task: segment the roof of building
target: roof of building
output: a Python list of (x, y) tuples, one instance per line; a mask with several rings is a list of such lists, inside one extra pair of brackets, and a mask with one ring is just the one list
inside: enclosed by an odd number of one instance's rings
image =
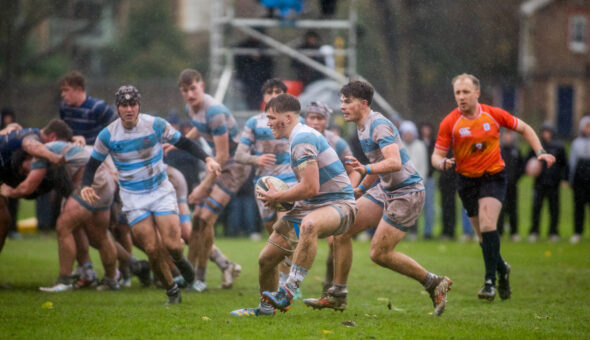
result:
[(525, 2), (520, 6), (521, 15), (522, 14), (526, 16), (529, 16), (553, 2), (553, 0), (530, 0)]

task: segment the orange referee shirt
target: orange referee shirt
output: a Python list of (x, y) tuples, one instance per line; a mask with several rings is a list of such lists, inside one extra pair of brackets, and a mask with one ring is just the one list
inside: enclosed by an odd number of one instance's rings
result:
[(502, 158), (499, 139), (499, 131), (501, 126), (513, 130), (517, 127), (518, 119), (502, 109), (480, 103), (478, 115), (474, 118), (467, 118), (461, 114), (459, 108), (454, 110), (444, 118), (439, 127), (435, 148), (447, 152), (452, 147), (456, 163), (456, 171), (465, 177), (480, 177), (486, 173), (493, 174), (500, 172), (506, 166)]

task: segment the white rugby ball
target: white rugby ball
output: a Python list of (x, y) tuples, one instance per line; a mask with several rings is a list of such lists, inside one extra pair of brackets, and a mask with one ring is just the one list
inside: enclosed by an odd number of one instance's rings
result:
[[(273, 187), (278, 191), (285, 191), (289, 189), (289, 186), (285, 182), (278, 178), (273, 176), (264, 176), (259, 178), (256, 184), (256, 189), (263, 191), (268, 191), (269, 187), (268, 183), (272, 183)], [(287, 211), (292, 209), (295, 203), (292, 202), (280, 202), (271, 208), (278, 211)]]

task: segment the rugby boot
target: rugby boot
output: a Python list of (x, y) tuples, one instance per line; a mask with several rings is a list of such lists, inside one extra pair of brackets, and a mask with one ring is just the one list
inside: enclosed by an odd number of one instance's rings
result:
[(182, 299), (181, 296), (181, 292), (177, 285), (175, 283), (174, 286), (166, 291), (166, 295), (168, 296), (168, 300), (165, 305), (172, 305), (181, 303)]
[(194, 282), (195, 280), (195, 274), (194, 269), (190, 262), (184, 257), (182, 257), (178, 260), (173, 260), (173, 261), (175, 265), (186, 282)]
[(228, 289), (232, 288), (234, 280), (240, 275), (242, 269), (241, 265), (238, 264), (234, 262), (230, 262), (230, 264), (222, 271), (221, 286), (222, 289)]
[(346, 309), (347, 305), (347, 293), (337, 294), (329, 291), (322, 294), (320, 298), (310, 298), (302, 300), (306, 306), (316, 309), (330, 308), (342, 312)]
[(263, 298), (265, 301), (281, 311), (281, 312), (285, 312), (289, 310), (292, 302), (293, 298), (292, 294), (286, 286), (284, 286), (279, 288), (279, 290), (275, 292), (268, 292), (270, 291), (263, 292)]
[(73, 288), (76, 289), (81, 289), (85, 288), (96, 287), (98, 283), (96, 278), (91, 278), (81, 277), (73, 284)]
[(150, 273), (150, 266), (148, 261), (144, 260), (140, 260), (132, 264), (130, 264), (130, 268), (133, 275), (137, 276), (139, 280), (143, 287), (148, 287), (151, 285), (152, 281)]
[(45, 292), (53, 292), (51, 293), (58, 292), (63, 292), (71, 290), (73, 290), (73, 286), (71, 283), (67, 284), (58, 282), (57, 284), (56, 282), (53, 286), (47, 287), (40, 287), (39, 290)]
[(235, 310), (229, 313), (232, 315), (238, 317), (251, 316), (273, 316), (276, 312), (275, 308), (270, 305), (264, 301), (260, 301), (262, 302), (257, 307), (253, 308), (246, 308)]
[(451, 290), (452, 280), (445, 276), (437, 277), (437, 281), (431, 290), (427, 290), (433, 303), (434, 310), (432, 315), (439, 316), (444, 312), (446, 306), (447, 298), (447, 293)]
[(509, 299), (511, 295), (511, 288), (510, 286), (509, 277), (511, 269), (510, 265), (506, 262), (505, 263), (506, 270), (504, 274), (500, 274), (499, 276), (498, 283), (498, 292), (501, 299), (504, 300)]
[(197, 280), (195, 280), (192, 284), (187, 287), (187, 291), (193, 291), (201, 293), (202, 292), (206, 291), (208, 288), (207, 283), (203, 281)]
[(173, 281), (181, 288), (186, 288), (187, 286), (186, 280), (181, 276), (183, 275), (179, 275), (174, 277), (173, 276)]
[(486, 299), (489, 301), (493, 301), (495, 297), (496, 293), (495, 287), (492, 281), (490, 280), (486, 280), (484, 284), (478, 293), (478, 298), (482, 299)]
[(116, 280), (105, 277), (104, 277), (102, 281), (97, 285), (96, 289), (99, 291), (107, 291), (111, 290), (114, 291), (118, 291), (120, 290), (120, 286)]

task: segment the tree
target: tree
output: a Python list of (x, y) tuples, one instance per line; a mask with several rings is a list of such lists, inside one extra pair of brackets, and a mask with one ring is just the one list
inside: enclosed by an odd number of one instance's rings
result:
[(175, 25), (172, 9), (169, 2), (157, 0), (148, 0), (131, 3), (128, 22), (121, 39), (103, 50), (104, 64), (107, 74), (135, 79), (144, 78), (168, 77), (191, 64), (191, 56), (187, 49), (183, 34)]
[(33, 47), (39, 45), (32, 42), (32, 36), (35, 30), (43, 23), (55, 16), (68, 16), (76, 19), (87, 6), (80, 6), (84, 2), (77, 0), (0, 0), (0, 56), (0, 101), (6, 105), (14, 105), (16, 90), (24, 74), (29, 70), (33, 69), (50, 57), (71, 49), (76, 37), (89, 32), (95, 28), (101, 17), (102, 7), (114, 0), (94, 0), (90, 3), (95, 7), (90, 15), (85, 15), (81, 25), (67, 27), (61, 37), (52, 36), (54, 40), (44, 49)]

